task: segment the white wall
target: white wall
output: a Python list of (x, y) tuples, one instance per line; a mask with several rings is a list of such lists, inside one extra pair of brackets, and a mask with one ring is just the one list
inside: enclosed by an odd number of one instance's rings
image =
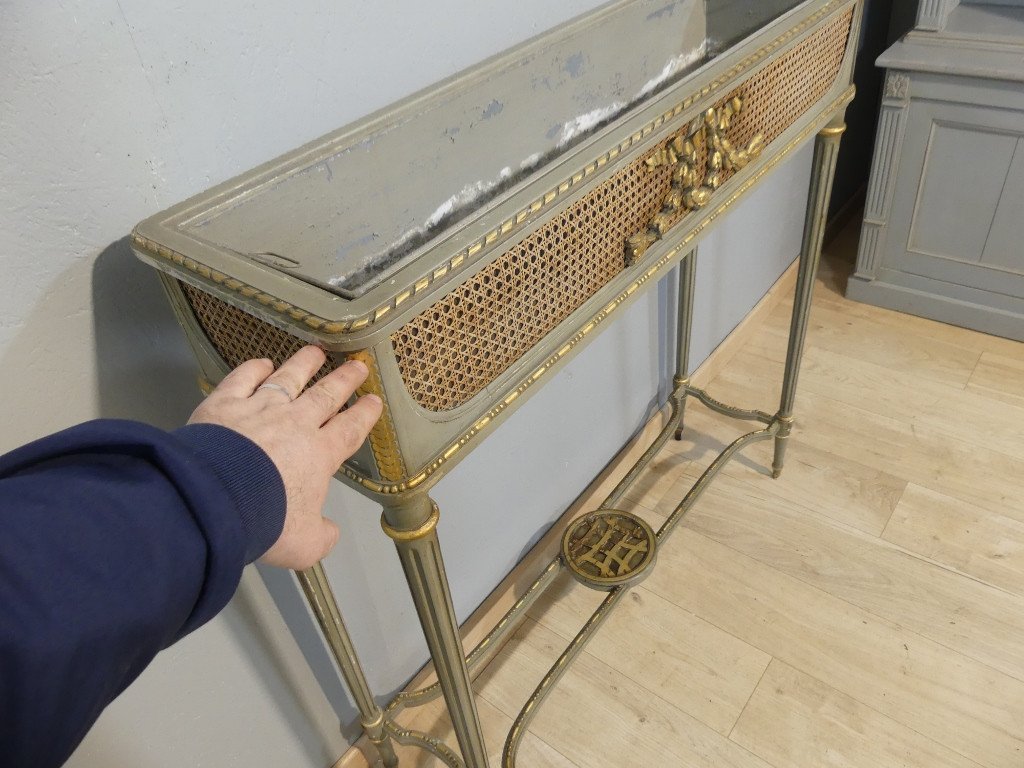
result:
[[(136, 418), (167, 427), (181, 423), (195, 403), (194, 365), (152, 274), (132, 259), (123, 239), (136, 222), (166, 206), (373, 110), (599, 3), (595, 0), (518, 0), (435, 0), (429, 4), (306, 0), (258, 7), (250, 2), (0, 0), (0, 452), (63, 426), (99, 416)], [(107, 711), (71, 762), (72, 766), (327, 766), (346, 748), (337, 718), (352, 722), (351, 708), (288, 573), (248, 570), (237, 598), (220, 617), (167, 652)], [(458, 613), (466, 617), (615, 451), (651, 414), (671, 372), (657, 350), (670, 343), (674, 283), (663, 280), (438, 486), (435, 495), (444, 510), (440, 529)], [(694, 357), (699, 362), (733, 328), (796, 254), (810, 153), (803, 151), (730, 216), (702, 248)], [(384, 697), (426, 660), (423, 644), (393, 551), (378, 527), (378, 509), (336, 483), (327, 509), (342, 525), (346, 536), (327, 566), (374, 688)]]

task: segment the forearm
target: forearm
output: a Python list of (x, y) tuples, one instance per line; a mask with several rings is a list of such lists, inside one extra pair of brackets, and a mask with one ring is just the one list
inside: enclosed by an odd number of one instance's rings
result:
[(69, 754), (107, 703), (129, 684), (159, 651), (216, 614), (234, 594), (243, 565), (259, 556), (279, 535), (284, 515), (284, 493), (280, 477), (264, 453), (248, 440), (222, 427), (198, 425), (171, 435), (131, 422), (94, 422), (57, 435), (0, 458), (0, 607), (0, 753), (17, 765), (58, 765)]

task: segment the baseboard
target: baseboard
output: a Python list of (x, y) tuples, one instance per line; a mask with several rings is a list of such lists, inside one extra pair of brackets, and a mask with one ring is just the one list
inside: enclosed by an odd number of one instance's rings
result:
[[(508, 610), (557, 553), (562, 532), (572, 519), (585, 512), (595, 509), (642, 454), (665, 425), (670, 411), (667, 406), (653, 416), (638, 433), (612, 460), (523, 559), (517, 564), (462, 626), (463, 645), (472, 649)], [(692, 385), (706, 387), (755, 333), (757, 328), (778, 305), (784, 299), (792, 294), (796, 280), (797, 263), (794, 262), (726, 338), (691, 375)], [(370, 747), (364, 735), (335, 763), (334, 768), (372, 768), (367, 756)], [(411, 680), (407, 690), (419, 688), (435, 680), (430, 663)]]
[(930, 319), (948, 324), (1018, 341), (1024, 341), (1024, 314), (939, 295), (889, 282), (884, 279), (869, 280), (853, 275), (848, 281), (845, 295), (848, 299)]

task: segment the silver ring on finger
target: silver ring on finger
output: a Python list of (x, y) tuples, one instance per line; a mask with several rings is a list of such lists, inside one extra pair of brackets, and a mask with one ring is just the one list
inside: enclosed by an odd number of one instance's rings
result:
[(285, 395), (289, 401), (293, 401), (294, 398), (290, 391), (285, 387), (274, 382), (265, 382), (258, 387), (257, 391), (263, 390), (265, 389), (277, 391)]

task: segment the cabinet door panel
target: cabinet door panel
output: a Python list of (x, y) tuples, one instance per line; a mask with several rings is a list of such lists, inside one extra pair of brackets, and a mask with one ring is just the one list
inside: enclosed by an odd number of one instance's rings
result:
[(1016, 137), (1003, 133), (990, 132), (973, 127), (933, 122), (925, 155), (922, 176), (912, 216), (909, 250), (966, 261), (976, 262), (981, 259), (1017, 141)]
[(1002, 268), (1024, 275), (1024, 139), (1019, 139), (1002, 194), (993, 222), (992, 228), (981, 259), (984, 264)]
[(1024, 112), (993, 107), (916, 99), (910, 104), (905, 143), (895, 186), (889, 236), (886, 240), (883, 266), (904, 273), (1012, 297), (1024, 297), (1024, 268), (1017, 244), (1023, 217), (1020, 194), (1014, 194), (1020, 162), (1017, 151), (1024, 128)]

